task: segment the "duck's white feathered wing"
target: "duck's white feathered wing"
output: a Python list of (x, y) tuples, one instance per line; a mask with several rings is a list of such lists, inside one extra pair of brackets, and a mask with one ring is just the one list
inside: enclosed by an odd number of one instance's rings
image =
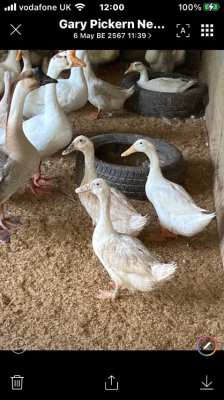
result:
[(197, 81), (193, 79), (189, 80), (178, 78), (177, 79), (171, 78), (161, 77), (163, 78), (155, 78), (141, 84), (139, 85), (146, 89), (159, 92), (164, 92), (175, 93), (182, 92), (188, 89), (194, 85), (195, 85)]
[(136, 86), (132, 86), (132, 87), (128, 89), (122, 88), (118, 86), (113, 85), (108, 82), (99, 80), (98, 79), (92, 84), (94, 85), (94, 89), (98, 94), (99, 95), (104, 96), (108, 96), (112, 99), (115, 97), (120, 99), (124, 99), (129, 97), (134, 93), (135, 87)]
[(110, 214), (114, 229), (120, 233), (129, 234), (133, 236), (137, 236), (144, 228), (148, 224), (149, 220), (146, 216), (144, 216), (137, 212), (137, 211), (123, 194), (115, 188), (111, 187), (111, 197)]
[(164, 184), (160, 186), (160, 190), (156, 190), (156, 197), (160, 206), (167, 210), (170, 210), (170, 212), (174, 212), (179, 214), (187, 213), (191, 214), (194, 211), (205, 211), (205, 210), (197, 206), (194, 201), (192, 197), (188, 194), (184, 188), (179, 185), (169, 181), (165, 180)]
[(213, 213), (207, 213), (207, 211), (197, 206), (192, 198), (181, 186), (169, 181), (164, 181), (160, 188), (156, 190), (154, 194), (149, 195), (158, 215), (162, 225), (169, 230), (174, 233), (186, 236), (191, 236), (199, 232), (214, 218), (215, 214)]
[(25, 100), (23, 113), (25, 117), (29, 118), (41, 113), (44, 111), (44, 106), (45, 90), (45, 86), (42, 86), (37, 89), (34, 90), (27, 95)]
[(47, 148), (51, 138), (50, 136), (46, 134), (46, 128), (44, 123), (43, 120), (39, 114), (31, 119), (24, 121), (23, 125), (23, 129), (25, 134), (27, 138), (38, 151), (41, 152), (45, 150)]
[(101, 246), (101, 258), (104, 262), (107, 265), (116, 273), (138, 274), (144, 276), (148, 276), (151, 272), (150, 268), (153, 264), (157, 263), (157, 260), (139, 240), (126, 235), (114, 235), (105, 242), (105, 247)]
[(123, 235), (112, 235), (112, 237), (107, 239), (101, 247), (99, 257), (110, 275), (119, 281), (122, 286), (132, 289), (144, 291), (151, 290), (154, 285), (170, 278), (175, 271), (176, 267), (175, 263), (165, 264), (161, 264), (148, 250), (138, 239)]
[(111, 192), (111, 196), (112, 200), (114, 203), (115, 205), (117, 202), (117, 206), (119, 203), (121, 207), (122, 206), (133, 212), (136, 212), (136, 210), (128, 200), (124, 194), (117, 189), (113, 187), (110, 187)]
[[(111, 187), (111, 195), (110, 214), (112, 222), (114, 228), (117, 232), (122, 233), (129, 234), (133, 236), (137, 236), (140, 232), (146, 225), (149, 221), (147, 217), (139, 214), (122, 193), (115, 189)], [(96, 196), (91, 193), (80, 193), (79, 197), (82, 204), (92, 219), (95, 226), (97, 222), (99, 215), (99, 201)]]

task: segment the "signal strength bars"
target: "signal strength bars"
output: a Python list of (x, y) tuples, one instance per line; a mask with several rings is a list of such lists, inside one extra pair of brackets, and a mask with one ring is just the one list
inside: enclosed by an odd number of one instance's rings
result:
[(12, 4), (4, 8), (4, 11), (16, 11), (17, 9), (17, 4), (15, 3)]

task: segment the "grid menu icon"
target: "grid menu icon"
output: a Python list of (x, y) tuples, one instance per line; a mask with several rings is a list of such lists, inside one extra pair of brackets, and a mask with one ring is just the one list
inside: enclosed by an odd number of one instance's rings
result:
[(213, 37), (214, 35), (214, 24), (201, 24), (201, 37)]

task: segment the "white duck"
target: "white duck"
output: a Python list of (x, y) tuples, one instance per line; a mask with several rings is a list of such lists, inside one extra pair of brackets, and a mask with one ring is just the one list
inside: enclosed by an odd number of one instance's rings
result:
[(86, 79), (88, 90), (88, 100), (93, 106), (97, 108), (96, 118), (99, 118), (102, 112), (110, 112), (122, 110), (125, 102), (135, 91), (135, 87), (134, 85), (127, 89), (125, 89), (115, 85), (113, 85), (99, 78), (97, 78), (91, 66), (87, 52), (84, 56), (84, 60), (86, 64), (86, 68), (84, 70), (84, 74)]
[(137, 82), (138, 86), (146, 90), (154, 91), (158, 92), (177, 93), (181, 93), (185, 91), (196, 84), (197, 80), (193, 79), (177, 78), (173, 78), (163, 77), (151, 79), (149, 80), (146, 66), (140, 62), (135, 62), (130, 65), (128, 69), (125, 73), (126, 74), (130, 72), (135, 71), (140, 73), (140, 77)]
[(9, 240), (9, 228), (19, 222), (5, 217), (3, 206), (12, 195), (27, 182), (38, 169), (40, 161), (40, 157), (38, 152), (32, 144), (26, 138), (23, 131), (23, 106), (26, 95), (31, 91), (37, 88), (41, 84), (47, 84), (53, 80), (45, 76), (41, 83), (40, 81), (40, 77), (32, 71), (22, 74), (21, 74), (21, 80), (17, 84), (14, 91), (10, 107), (6, 128), (6, 137), (5, 152), (0, 153), (1, 164), (0, 167), (0, 225), (3, 232), (0, 230), (0, 240), (3, 242)]
[[(9, 109), (10, 97), (11, 92), (13, 89), (14, 74), (13, 73), (9, 71), (5, 71), (4, 76), (4, 85), (5, 87), (4, 94), (1, 100), (0, 105), (0, 148), (4, 149), (5, 139), (5, 134), (6, 122)], [(18, 50), (16, 56), (16, 60), (19, 61), (23, 60), (23, 68), (21, 74), (22, 74), (31, 70), (32, 66), (30, 60), (29, 51), (25, 50)]]
[[(31, 57), (30, 54), (29, 50), (18, 50), (17, 55), (17, 59), (21, 60), (21, 58), (23, 62), (23, 66), (22, 73), (28, 71), (32, 69)], [(26, 98), (29, 97), (30, 94), (34, 92), (32, 91)], [(40, 87), (44, 87), (46, 86), (42, 86)], [(36, 89), (37, 90), (40, 88)], [(26, 100), (25, 101), (26, 103)]]
[(5, 71), (7, 71), (11, 72), (12, 76), (12, 79), (15, 80), (21, 71), (20, 63), (16, 56), (17, 54), (17, 50), (9, 50), (7, 57), (4, 61), (0, 63), (0, 95), (3, 93), (4, 89), (4, 75)]
[(120, 53), (120, 50), (88, 50), (89, 59), (91, 63), (96, 64), (98, 65), (115, 61), (118, 57)]
[[(73, 134), (71, 125), (67, 117), (58, 102), (56, 91), (56, 77), (64, 70), (75, 66), (80, 67), (84, 66), (85, 64), (75, 56), (75, 51), (71, 51), (62, 52), (57, 54), (51, 59), (48, 71), (49, 76), (54, 79), (54, 83), (47, 85), (45, 93), (45, 105), (44, 112), (24, 122), (23, 127), (25, 134), (28, 139), (39, 152), (41, 160), (51, 156), (68, 145), (71, 141)], [(43, 184), (43, 191), (47, 188), (43, 181), (49, 180), (49, 178), (44, 178), (41, 174), (41, 170), (33, 179), (34, 186), (40, 189), (41, 181)]]
[[(119, 191), (111, 187), (111, 195), (110, 214), (113, 225), (116, 231), (134, 236), (137, 236), (144, 228), (148, 222), (147, 217), (140, 215), (128, 201), (126, 197)], [(95, 163), (94, 146), (91, 140), (82, 135), (75, 138), (68, 148), (63, 152), (63, 156), (77, 150), (83, 153), (85, 161), (85, 165), (84, 176), (82, 181), (82, 185), (89, 183), (97, 177)], [(93, 225), (96, 225), (99, 217), (99, 210), (100, 206), (97, 197), (90, 193), (81, 193), (78, 195), (83, 206), (92, 219)]]
[(22, 58), (23, 62), (23, 67), (22, 72), (27, 71), (32, 68), (37, 66), (39, 67), (41, 66), (44, 73), (47, 73), (47, 70), (44, 71), (44, 68), (43, 68), (48, 60), (47, 56), (43, 58), (43, 62), (41, 59), (35, 51), (30, 50), (26, 50), (22, 49), (24, 50), (17, 50), (17, 55), (16, 57), (17, 61), (21, 61)]
[(96, 179), (90, 183), (76, 189), (76, 193), (92, 192), (97, 197), (100, 203), (100, 215), (95, 229), (93, 235), (92, 242), (94, 251), (97, 256), (109, 274), (115, 285), (115, 289), (111, 292), (105, 291), (101, 291), (99, 297), (103, 299), (110, 298), (115, 299), (118, 295), (120, 289), (124, 289), (146, 291), (150, 291), (161, 282), (171, 278), (175, 271), (176, 267), (175, 263), (164, 264), (154, 257), (138, 238), (135, 238), (116, 232), (112, 224), (110, 216), (110, 188), (103, 179)]
[(155, 147), (148, 141), (143, 139), (139, 139), (129, 149), (123, 152), (121, 156), (127, 156), (135, 152), (142, 152), (150, 159), (150, 169), (145, 188), (147, 197), (154, 207), (158, 216), (162, 228), (161, 233), (163, 237), (179, 235), (190, 237), (202, 231), (210, 222), (215, 217), (215, 213), (209, 213), (195, 204), (193, 200), (183, 187), (172, 182), (163, 177), (160, 166), (159, 159)]
[(184, 50), (147, 50), (145, 56), (146, 61), (148, 62), (152, 71), (159, 72), (172, 72), (175, 68), (175, 67), (180, 65), (184, 63), (186, 56), (186, 51)]
[(4, 145), (5, 139), (5, 129), (6, 125), (7, 117), (9, 110), (10, 96), (12, 80), (12, 76), (11, 72), (7, 71), (5, 71), (4, 76), (4, 93), (2, 98), (0, 102), (0, 146)]
[[(77, 65), (71, 68), (70, 78), (66, 79), (57, 79), (56, 91), (59, 104), (65, 113), (69, 113), (77, 110), (83, 107), (87, 103), (88, 99), (88, 91), (86, 82), (82, 68), (77, 68)], [(24, 111), (24, 117), (29, 118), (44, 112), (45, 102), (45, 87), (40, 87), (37, 91), (30, 93), (25, 102)], [(86, 50), (76, 50), (76, 56), (82, 61), (85, 51)], [(52, 73), (52, 62), (48, 68), (48, 75)]]

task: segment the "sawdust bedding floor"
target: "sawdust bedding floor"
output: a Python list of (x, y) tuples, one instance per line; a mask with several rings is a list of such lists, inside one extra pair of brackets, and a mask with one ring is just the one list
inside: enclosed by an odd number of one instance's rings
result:
[[(64, 158), (59, 155), (44, 163), (45, 172), (56, 177), (54, 191), (48, 196), (36, 198), (27, 189), (15, 195), (8, 203), (8, 211), (13, 214), (22, 216), (23, 224), (12, 236), (11, 243), (0, 247), (0, 349), (10, 349), (13, 337), (23, 337), (29, 349), (194, 349), (196, 336), (208, 334), (216, 336), (220, 342), (224, 342), (224, 275), (219, 252), (216, 222), (214, 220), (202, 234), (190, 239), (180, 238), (162, 243), (152, 241), (149, 236), (159, 228), (153, 208), (146, 202), (132, 201), (139, 211), (151, 215), (151, 223), (141, 236), (146, 246), (164, 261), (175, 261), (178, 266), (175, 278), (150, 293), (138, 293), (131, 295), (124, 291), (117, 301), (100, 301), (95, 297), (99, 289), (109, 289), (110, 278), (92, 251), (91, 239), (93, 230), (90, 219), (80, 204), (74, 190), (74, 160), (72, 156)], [(169, 123), (161, 119), (147, 118), (126, 113), (122, 115), (97, 121), (89, 121), (88, 116), (93, 109), (89, 105), (80, 111), (72, 114), (70, 118), (74, 127), (74, 135), (81, 134), (93, 135), (102, 132), (140, 132), (165, 139), (176, 145), (183, 153), (188, 165), (185, 186), (200, 206), (209, 210), (214, 210), (212, 191), (212, 168), (210, 163), (206, 129), (202, 120), (173, 121)]]
[[(151, 216), (152, 222), (140, 237), (147, 247), (160, 256), (163, 261), (175, 261), (178, 266), (176, 275), (173, 279), (150, 293), (137, 293), (133, 295), (124, 292), (116, 302), (97, 300), (96, 296), (98, 289), (109, 289), (109, 277), (92, 251), (91, 238), (93, 230), (91, 223), (74, 192), (74, 160), (72, 156), (66, 158), (59, 155), (44, 163), (46, 173), (56, 177), (54, 190), (51, 195), (36, 199), (27, 189), (15, 195), (8, 204), (9, 213), (22, 216), (23, 224), (13, 235), (11, 243), (0, 247), (0, 348), (9, 349), (12, 338), (19, 337), (25, 338), (28, 348), (37, 349), (190, 349), (194, 348), (196, 336), (206, 334), (214, 335), (223, 342), (224, 323), (223, 292), (224, 277), (219, 252), (216, 225), (214, 220), (202, 234), (190, 239), (180, 238), (163, 243), (153, 242), (150, 238), (150, 234), (159, 228), (153, 208), (146, 202), (132, 201), (139, 211)], [(93, 134), (97, 132), (121, 131), (136, 132), (140, 131), (156, 137), (164, 138), (177, 145), (187, 159), (188, 167), (185, 186), (201, 206), (210, 210), (214, 209), (212, 194), (212, 172), (207, 143), (207, 135), (203, 120), (190, 119), (184, 122), (173, 121), (171, 125), (161, 120), (141, 117), (131, 114), (89, 122), (88, 115), (91, 107), (87, 106), (83, 112), (77, 112), (74, 134)]]

